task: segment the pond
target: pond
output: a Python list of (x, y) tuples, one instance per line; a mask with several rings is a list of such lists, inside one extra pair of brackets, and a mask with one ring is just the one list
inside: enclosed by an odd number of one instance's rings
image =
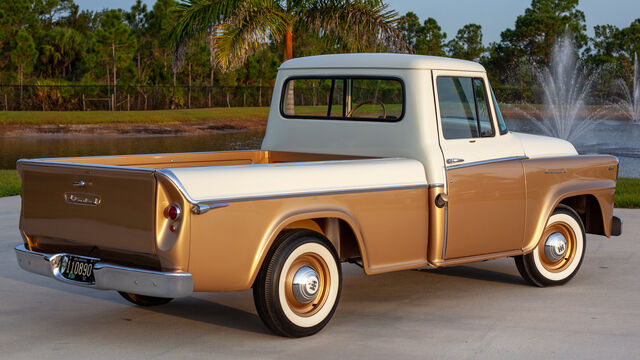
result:
[[(572, 142), (580, 154), (609, 154), (618, 157), (620, 164), (619, 177), (627, 177), (640, 178), (640, 124), (632, 122), (628, 120), (599, 120), (576, 141)], [(510, 130), (519, 132), (536, 134), (540, 133), (539, 129), (529, 121), (525, 120), (507, 120), (508, 125)]]
[(200, 135), (142, 136), (40, 136), (0, 137), (0, 169), (13, 169), (17, 160), (23, 158), (64, 157), (79, 156), (163, 153), (256, 149), (260, 148), (264, 132), (260, 131), (241, 131), (227, 133)]
[[(151, 153), (184, 152), (259, 149), (264, 133), (264, 131), (242, 131), (229, 133), (198, 135), (144, 136), (48, 136), (0, 137), (0, 169), (15, 169), (15, 161), (21, 158), (63, 157), (70, 156), (111, 155)], [(640, 124), (635, 124), (629, 121), (605, 120), (597, 122), (579, 141), (573, 143), (581, 154), (601, 153), (615, 155), (621, 160), (620, 176), (640, 178)], [(523, 120), (507, 120), (510, 130), (528, 133), (539, 133), (535, 125)]]

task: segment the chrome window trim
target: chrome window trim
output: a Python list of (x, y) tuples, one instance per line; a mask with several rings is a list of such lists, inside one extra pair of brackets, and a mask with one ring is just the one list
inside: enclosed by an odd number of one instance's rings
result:
[(513, 156), (511, 157), (507, 157), (491, 159), (472, 162), (467, 163), (457, 164), (446, 167), (447, 170), (451, 170), (459, 168), (488, 164), (492, 163), (508, 161), (515, 160), (526, 160), (530, 158), (527, 156)]

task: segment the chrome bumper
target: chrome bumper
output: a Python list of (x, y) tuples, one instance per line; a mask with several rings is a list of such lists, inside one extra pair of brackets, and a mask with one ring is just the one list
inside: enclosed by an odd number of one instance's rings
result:
[(193, 293), (193, 280), (191, 274), (183, 272), (161, 272), (120, 266), (99, 262), (94, 265), (95, 284), (85, 284), (66, 279), (59, 275), (57, 258), (66, 254), (48, 254), (27, 250), (23, 244), (15, 248), (17, 260), (20, 267), (27, 271), (54, 278), (65, 283), (98, 289), (109, 290), (114, 290), (149, 296), (172, 298), (188, 296)]

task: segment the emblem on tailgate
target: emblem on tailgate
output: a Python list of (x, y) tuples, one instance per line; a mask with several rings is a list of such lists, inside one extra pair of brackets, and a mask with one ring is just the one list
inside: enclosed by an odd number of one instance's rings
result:
[(101, 198), (97, 195), (77, 193), (65, 193), (64, 196), (66, 202), (72, 204), (90, 206), (98, 206), (101, 202)]

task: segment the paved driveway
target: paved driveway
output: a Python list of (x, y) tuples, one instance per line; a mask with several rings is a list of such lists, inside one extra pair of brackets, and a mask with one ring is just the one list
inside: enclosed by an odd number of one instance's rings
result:
[(624, 235), (615, 239), (589, 235), (584, 264), (578, 275), (566, 286), (540, 289), (526, 285), (517, 274), (512, 259), (504, 259), (434, 271), (407, 271), (367, 277), (354, 265), (343, 265), (344, 275), (343, 295), (337, 311), (329, 325), (317, 335), (302, 339), (286, 339), (271, 335), (263, 326), (255, 311), (250, 291), (230, 293), (208, 293), (177, 300), (165, 306), (149, 309), (128, 305), (117, 293), (75, 287), (19, 270), (12, 248), (19, 243), (18, 224), (19, 197), (0, 199), (0, 359), (200, 359), (243, 358), (330, 359), (337, 358), (398, 359), (408, 358), (471, 359), (639, 359), (640, 352), (640, 210), (615, 210), (625, 220)]

